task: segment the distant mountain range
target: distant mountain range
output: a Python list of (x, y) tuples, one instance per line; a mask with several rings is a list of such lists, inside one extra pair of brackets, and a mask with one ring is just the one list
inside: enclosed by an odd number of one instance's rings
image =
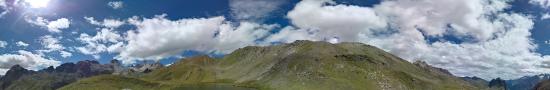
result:
[(211, 58), (207, 56), (200, 56), (183, 59), (167, 67), (157, 63), (125, 67), (115, 60), (108, 64), (100, 64), (96, 61), (80, 61), (75, 64), (71, 63), (63, 64), (55, 68), (51, 67), (38, 71), (27, 70), (17, 65), (13, 66), (0, 80), (0, 90), (51, 90), (55, 89), (64, 90), (119, 90), (123, 89), (140, 90), (209, 90), (213, 89), (224, 90), (263, 90), (267, 89), (282, 90), (506, 90), (517, 84), (510, 84), (503, 80), (499, 79), (488, 81), (475, 77), (456, 77), (444, 69), (433, 67), (422, 61), (411, 63), (375, 47), (359, 43), (345, 43), (333, 44), (325, 42), (297, 41), (293, 43), (262, 47), (252, 46), (239, 49), (221, 58)]
[[(54, 90), (61, 87), (74, 82), (81, 79), (98, 75), (106, 74), (110, 74), (130, 76), (134, 76), (149, 69), (155, 69), (153, 68), (142, 69), (146, 67), (133, 68), (135, 67), (126, 68), (122, 66), (117, 60), (113, 60), (110, 64), (99, 64), (99, 62), (90, 60), (86, 60), (84, 61), (80, 61), (76, 63), (66, 63), (54, 68), (55, 67), (49, 67), (45, 69), (38, 71), (34, 71), (28, 70), (18, 65), (15, 65), (10, 68), (4, 76), (0, 77), (0, 90)], [(158, 65), (156, 64), (147, 64), (145, 66)]]
[(550, 74), (539, 74), (541, 75), (529, 76), (525, 76), (517, 79), (511, 80), (507, 80), (507, 85), (509, 89), (510, 90), (533, 90), (534, 87), (540, 82), (546, 80), (550, 80)]

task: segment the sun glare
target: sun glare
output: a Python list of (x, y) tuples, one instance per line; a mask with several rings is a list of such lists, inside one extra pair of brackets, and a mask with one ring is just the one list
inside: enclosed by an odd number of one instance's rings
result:
[(47, 7), (50, 0), (25, 0), (25, 2), (27, 2), (31, 7), (32, 8), (42, 8)]

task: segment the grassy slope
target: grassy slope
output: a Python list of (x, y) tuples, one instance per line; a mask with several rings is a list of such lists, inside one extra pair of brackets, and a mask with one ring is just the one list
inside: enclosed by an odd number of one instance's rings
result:
[(480, 89), (456, 77), (428, 71), (372, 46), (355, 43), (344, 43), (336, 45), (324, 42), (317, 42), (302, 41), (289, 44), (266, 47), (248, 47), (240, 49), (218, 60), (216, 60), (203, 56), (184, 60), (169, 67), (155, 71), (138, 79), (128, 78), (116, 76), (101, 76), (79, 81), (63, 88), (69, 90), (78, 87), (86, 87), (116, 89), (126, 88), (147, 89), (157, 89), (160, 87), (167, 89), (182, 86), (196, 86), (188, 84), (200, 84), (197, 86), (207, 86), (213, 83), (229, 83), (232, 85), (262, 89), (295, 90), (307, 90), (358, 89), (378, 90), (385, 89), (404, 90), (408, 89), (421, 90), (473, 90)]
[(24, 76), (20, 79), (14, 82), (11, 86), (5, 89), (10, 90), (54, 90), (54, 89), (62, 87), (62, 85), (64, 85), (68, 84), (77, 80), (76, 75), (77, 74), (63, 74), (55, 73), (51, 74), (47, 73), (40, 73), (36, 74), (27, 76)]
[(163, 87), (163, 85), (158, 83), (132, 78), (125, 77), (121, 76), (109, 75), (99, 75), (101, 76), (97, 76), (81, 80), (75, 83), (66, 86), (62, 88), (59, 89), (62, 90), (118, 90), (122, 89), (141, 90), (149, 90), (153, 88), (162, 89), (169, 88), (167, 87)]

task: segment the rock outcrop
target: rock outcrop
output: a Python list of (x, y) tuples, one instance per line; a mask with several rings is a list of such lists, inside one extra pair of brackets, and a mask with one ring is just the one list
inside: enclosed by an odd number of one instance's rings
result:
[(506, 86), (506, 82), (503, 80), (499, 78), (495, 78), (497, 79), (494, 79), (488, 82), (490, 83), (488, 85), (491, 89), (496, 90), (508, 90)]
[(85, 60), (83, 61), (79, 61), (75, 64), (76, 63), (64, 63), (59, 66), (55, 67), (51, 66), (41, 70), (36, 71), (28, 70), (18, 65), (12, 66), (5, 76), (0, 78), (0, 90), (54, 90), (83, 78), (105, 74), (112, 74), (116, 70), (121, 69), (122, 65), (108, 64), (100, 64), (99, 62), (92, 60)]

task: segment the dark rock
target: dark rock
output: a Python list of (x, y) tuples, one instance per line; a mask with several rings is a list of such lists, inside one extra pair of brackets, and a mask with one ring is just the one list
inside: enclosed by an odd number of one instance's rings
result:
[(0, 78), (0, 89), (2, 89), (2, 90), (6, 88), (13, 83), (13, 81), (17, 80), (21, 77), (25, 75), (28, 75), (34, 73), (33, 71), (28, 70), (24, 68), (19, 65), (15, 65), (11, 67), (4, 76), (5, 77)]
[(39, 71), (40, 72), (54, 72), (55, 70), (56, 69), (52, 66), (49, 67)]
[(90, 60), (86, 60), (84, 61), (80, 61), (75, 64), (73, 63), (65, 63), (55, 68), (52, 66), (36, 72), (25, 69), (18, 65), (13, 66), (6, 74), (6, 76), (0, 78), (0, 86), (1, 84), (0, 90), (30, 90), (38, 88), (45, 90), (54, 90), (76, 81), (80, 79), (98, 75), (105, 74), (112, 74), (113, 70), (113, 65), (109, 64), (102, 65), (98, 61)]
[(491, 80), (488, 85), (490, 88), (504, 90), (509, 90), (507, 89), (506, 88), (506, 82), (500, 78), (496, 78), (496, 79)]
[(544, 80), (540, 82), (534, 86), (532, 90), (550, 90), (550, 80)]
[(550, 78), (550, 74), (541, 74), (539, 75), (529, 76), (525, 76), (517, 79), (509, 80), (505, 81), (507, 82), (507, 86), (509, 90), (533, 90), (533, 86), (534, 87), (540, 82), (544, 80), (549, 80)]
[(114, 71), (113, 70), (110, 65), (103, 65), (99, 64), (99, 62), (92, 60), (84, 60), (86, 61), (81, 61), (77, 62), (77, 63), (75, 68), (77, 69), (77, 73), (81, 75), (81, 77), (88, 77), (97, 75), (102, 74), (110, 74)]
[(134, 67), (131, 67), (132, 70), (137, 72), (146, 73), (150, 72), (157, 69), (165, 67), (159, 62), (154, 62), (156, 63), (149, 63), (143, 64), (139, 64)]
[(56, 67), (55, 71), (58, 72), (71, 73), (75, 73), (76, 71), (75, 65), (76, 66), (74, 63), (65, 63), (63, 64), (59, 65), (61, 66)]
[(477, 77), (473, 76), (475, 77), (460, 77), (465, 81), (466, 81), (471, 84), (479, 87), (487, 87), (489, 83), (489, 81), (487, 81), (481, 78)]
[(125, 68), (124, 67), (120, 62), (119, 60), (113, 59), (115, 60), (111, 60), (110, 64), (108, 65), (114, 70), (112, 71), (114, 75), (121, 75), (124, 71)]

